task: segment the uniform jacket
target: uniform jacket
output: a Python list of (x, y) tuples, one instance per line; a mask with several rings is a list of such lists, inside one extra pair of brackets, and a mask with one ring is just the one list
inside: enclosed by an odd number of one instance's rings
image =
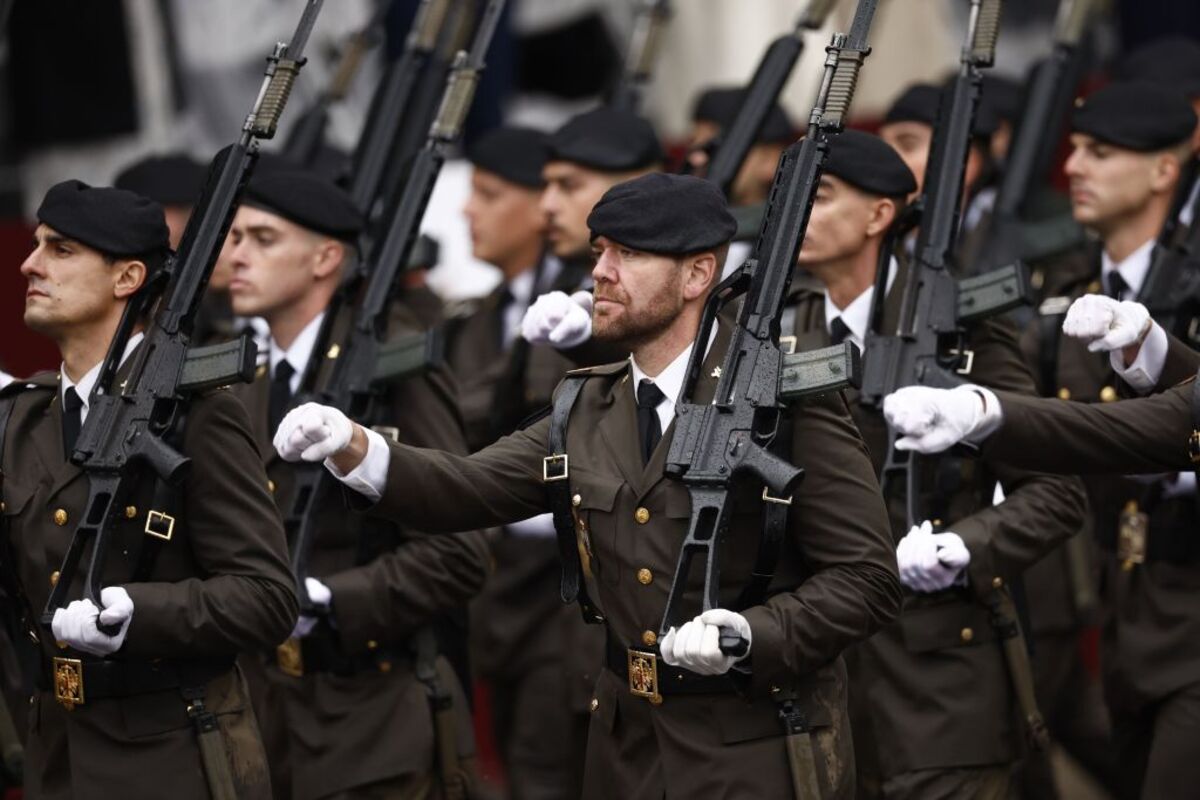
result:
[[(795, 411), (793, 457), (807, 471), (794, 497), (786, 540), (769, 600), (744, 612), (753, 630), (752, 673), (743, 695), (667, 696), (658, 707), (632, 694), (615, 674), (605, 669), (595, 689), (584, 797), (593, 798), (779, 797), (792, 790), (773, 692), (794, 690), (814, 730), (818, 779), (827, 798), (853, 796), (853, 760), (845, 709), (845, 675), (839, 653), (893, 618), (899, 598), (895, 564), (877, 484), (866, 452), (838, 394)], [(621, 645), (654, 643), (690, 510), (690, 498), (682, 485), (663, 478), (663, 467), (675, 426), (671, 424), (648, 464), (642, 465), (628, 362), (592, 369), (567, 426), (570, 481), (579, 538), (610, 633)], [(541, 465), (547, 452), (549, 419), (544, 419), (467, 458), (393, 445), (387, 489), (373, 512), (438, 529), (453, 530), (520, 519), (549, 509)], [(720, 594), (731, 605), (749, 575), (759, 536), (761, 492), (748, 485), (734, 490), (734, 512), (725, 542)], [(716, 384), (711, 375), (726, 347), (728, 334), (723, 326), (711, 349), (696, 396), (699, 403), (711, 399)], [(700, 581), (691, 583), (687, 608), (698, 608)]]
[[(899, 619), (856, 650), (863, 674), (853, 676), (852, 706), (861, 771), (877, 769), (885, 777), (912, 770), (1002, 764), (1018, 758), (1024, 727), (1018, 722), (1008, 673), (983, 600), (997, 577), (1007, 583), (1060, 540), (1076, 530), (1084, 513), (1084, 497), (1077, 481), (1015, 470), (983, 459), (923, 459), (923, 497), (919, 505), (931, 519), (941, 519), (944, 529), (960, 534), (972, 556), (967, 571), (968, 586), (930, 594), (907, 592)], [(968, 346), (974, 351), (973, 372), (965, 378), (982, 384), (1029, 392), (1033, 383), (1021, 362), (1012, 331), (989, 320), (970, 330)], [(795, 288), (797, 351), (829, 346), (822, 291), (812, 291), (800, 280)], [(849, 392), (850, 406), (879, 471), (887, 454), (887, 427), (881, 413), (858, 404), (856, 393)], [(904, 289), (912, 271), (902, 262), (885, 302), (882, 330), (891, 331), (897, 326)], [(890, 531), (895, 543), (908, 533), (902, 485), (889, 488)], [(992, 503), (994, 481), (1002, 483), (1007, 499), (997, 506)]]
[[(265, 647), (285, 636), (296, 618), (297, 604), (280, 521), (271, 501), (244, 410), (230, 391), (218, 390), (192, 400), (181, 450), (193, 463), (182, 488), (172, 539), (162, 547), (150, 582), (129, 583), (153, 494), (153, 480), (142, 481), (127, 502), (126, 519), (119, 523), (105, 569), (105, 584), (125, 586), (135, 606), (125, 645), (112, 659), (145, 662), (160, 659), (227, 659), (231, 667), (237, 652)], [(30, 798), (157, 798), (168, 785), (174, 798), (208, 798), (209, 794), (185, 701), (177, 690), (96, 700), (67, 711), (55, 701), (52, 689), (36, 693), (30, 712), (26, 783)], [(10, 387), (18, 396), (3, 448), (4, 508), (22, 585), (35, 612), (42, 610), (89, 494), (86, 476), (63, 456), (59, 380), (52, 372), (32, 377), (32, 388)], [(231, 668), (208, 684), (206, 705), (219, 714), (233, 774), (244, 797), (270, 797), (265, 757), (241, 674)], [(49, 661), (54, 657), (95, 658), (59, 649), (48, 632), (42, 630), (43, 686), (49, 685)], [(80, 597), (83, 569), (68, 596)]]

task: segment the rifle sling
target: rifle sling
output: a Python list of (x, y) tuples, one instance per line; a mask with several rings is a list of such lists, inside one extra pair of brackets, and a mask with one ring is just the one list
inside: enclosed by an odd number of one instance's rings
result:
[(467, 787), (460, 766), (453, 695), (444, 685), (446, 677), (439, 672), (437, 639), (432, 626), (424, 626), (413, 636), (414, 674), (425, 687), (434, 726), (435, 759), (443, 796), (449, 800), (467, 800)]

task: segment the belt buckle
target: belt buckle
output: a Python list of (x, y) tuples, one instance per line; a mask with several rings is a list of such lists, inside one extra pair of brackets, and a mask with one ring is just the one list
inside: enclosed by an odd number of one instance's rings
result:
[(1193, 430), (1188, 439), (1188, 450), (1190, 459), (1193, 463), (1200, 464), (1200, 430)]
[(291, 636), (276, 648), (276, 660), (279, 670), (289, 676), (298, 678), (304, 676), (304, 667), (300, 639)]
[(85, 703), (84, 681), (82, 661), (78, 659), (55, 657), (53, 661), (53, 677), (55, 698), (67, 711), (71, 711), (77, 705), (81, 705)]
[(651, 703), (656, 705), (662, 703), (662, 697), (659, 691), (659, 685), (657, 669), (657, 657), (654, 653), (628, 648), (627, 655), (628, 686), (631, 694), (635, 696), (647, 698)]

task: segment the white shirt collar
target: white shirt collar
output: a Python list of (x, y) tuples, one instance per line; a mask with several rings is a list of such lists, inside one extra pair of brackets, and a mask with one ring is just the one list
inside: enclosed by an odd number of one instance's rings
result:
[(298, 389), (302, 374), (307, 367), (324, 317), (323, 311), (308, 323), (286, 351), (280, 348), (272, 336), (270, 343), (270, 352), (269, 357), (270, 375), (274, 376), (276, 368), (280, 362), (286, 359), (295, 371), (290, 382), (290, 391), (294, 394)]
[[(632, 391), (636, 400), (637, 388), (643, 379), (650, 380), (664, 393), (664, 398), (656, 408), (664, 433), (674, 417), (676, 404), (685, 382), (689, 360), (694, 346), (694, 342), (686, 347), (681, 353), (656, 376), (652, 378), (641, 369), (631, 354), (630, 358)], [(715, 325), (710, 334), (706, 354), (717, 334)]]
[[(1156, 241), (1151, 239), (1138, 248), (1120, 262), (1114, 262), (1106, 251), (1102, 251), (1101, 258), (1102, 274), (1106, 281), (1109, 273), (1116, 270), (1129, 287), (1127, 294), (1131, 296), (1120, 298), (1124, 300), (1134, 299), (1140, 291), (1150, 265), (1152, 254)], [(1107, 291), (1107, 282), (1105, 287)]]
[[(864, 348), (866, 334), (869, 327), (873, 301), (874, 285), (871, 285), (843, 309), (838, 309), (826, 291), (824, 297), (824, 306), (826, 330), (830, 331), (833, 320), (840, 317), (850, 331), (848, 337), (860, 350)], [(899, 267), (894, 255), (890, 260), (886, 290), (890, 293)]]
[[(103, 360), (95, 365), (76, 382), (72, 381), (65, 370), (65, 365), (60, 366), (60, 403), (65, 398), (65, 394), (68, 388), (74, 387), (82, 402), (81, 415), (81, 420), (86, 419), (90, 404), (90, 396), (97, 380), (103, 364)], [(122, 365), (144, 337), (143, 332), (137, 332), (128, 339), (121, 360)]]

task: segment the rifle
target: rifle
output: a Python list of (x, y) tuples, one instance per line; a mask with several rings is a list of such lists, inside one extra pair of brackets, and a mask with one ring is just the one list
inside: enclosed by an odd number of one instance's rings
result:
[(728, 195), (739, 171), (761, 128), (803, 51), (805, 32), (821, 29), (836, 0), (810, 0), (792, 32), (776, 39), (768, 48), (757, 67), (744, 99), (728, 128), (712, 144), (715, 150), (706, 170), (706, 178), (720, 187)]
[[(764, 500), (784, 503), (803, 471), (768, 451), (779, 430), (785, 407), (779, 392), (783, 356), (779, 342), (781, 321), (789, 287), (831, 140), (842, 130), (863, 61), (869, 53), (867, 38), (878, 0), (859, 0), (849, 35), (835, 34), (828, 49), (822, 83), (810, 120), (807, 138), (790, 146), (782, 155), (768, 200), (762, 226), (752, 257), (716, 287), (707, 301), (688, 366), (687, 377), (676, 408), (676, 427), (664, 470), (687, 487), (691, 501), (690, 527), (682, 546), (660, 629), (663, 635), (680, 620), (679, 610), (694, 558), (704, 558), (703, 610), (719, 607), (719, 541), (726, 531), (730, 512), (729, 491), (734, 477), (745, 472), (764, 482)], [(743, 298), (712, 404), (698, 404), (692, 399), (713, 327), (721, 311), (737, 298)], [(732, 631), (722, 630), (722, 651), (736, 656), (746, 652), (747, 642)]]
[[(224, 242), (244, 186), (256, 162), (260, 140), (272, 138), (296, 76), (304, 62), (303, 51), (324, 0), (308, 0), (290, 43), (277, 43), (268, 59), (263, 84), (237, 141), (220, 152), (212, 162), (207, 182), (187, 226), (177, 254), (169, 260), (155, 285), (146, 287), (138, 301), (130, 301), (109, 347), (71, 460), (83, 468), (90, 482), (88, 500), (43, 613), (42, 623), (48, 627), (56, 610), (64, 605), (85, 548), (91, 544), (91, 556), (83, 589), (84, 596), (99, 607), (104, 564), (109, 550), (113, 523), (133, 486), (149, 472), (174, 485), (184, 478), (190, 461), (164, 441), (188, 405), (185, 373), (190, 335), (202, 295)], [(161, 293), (156, 311), (126, 378), (118, 387), (114, 381), (127, 343), (154, 289)], [(253, 370), (253, 350), (244, 339), (233, 343), (242, 369)]]
[[(1200, 255), (1200, 194), (1191, 195), (1200, 162), (1193, 158), (1189, 168), (1184, 171), (1177, 194), (1178, 198), (1172, 209), (1155, 246), (1149, 267), (1137, 299), (1146, 306), (1155, 320), (1168, 331), (1194, 347), (1200, 344), (1200, 266), (1195, 262)], [(1185, 227), (1179, 220), (1180, 209), (1190, 201), (1191, 222)]]
[[(484, 60), (505, 1), (488, 0), (477, 28), (470, 52), (458, 52), (445, 85), (440, 106), (423, 146), (414, 159), (404, 191), (394, 197), (385, 216), (387, 224), (366, 262), (371, 269), (353, 274), (344, 292), (355, 299), (353, 323), (342, 341), (316, 353), (324, 353), (324, 360), (331, 363), (324, 383), (301, 392), (295, 403), (314, 402), (334, 406), (361, 423), (369, 425), (384, 385), (428, 362), (428, 337), (406, 338), (389, 346), (385, 340), (389, 311), (400, 277), (419, 234), (419, 226), (448, 150), (458, 142), (484, 65)], [(292, 561), (302, 613), (317, 615), (304, 583), (308, 572), (308, 559), (316, 536), (317, 506), (326, 493), (336, 488), (337, 482), (320, 464), (296, 465), (294, 498), (284, 518), (284, 527), (292, 546)], [(306, 372), (319, 373), (313, 363)]]
[[(1000, 20), (1001, 0), (971, 0), (967, 42), (961, 55), (959, 72), (939, 108), (920, 205), (921, 217), (912, 273), (905, 288), (899, 326), (894, 334), (879, 333), (880, 313), (887, 286), (887, 268), (878, 271), (873, 321), (865, 342), (861, 404), (878, 408), (886, 395), (901, 387), (916, 384), (946, 388), (965, 382), (960, 376), (969, 373), (974, 354), (966, 348), (964, 324), (1020, 305), (1028, 291), (1028, 279), (1020, 263), (965, 281), (962, 293), (950, 270), (959, 221), (972, 126), (981, 90), (980, 68), (992, 65)], [(889, 451), (881, 478), (885, 491), (892, 477), (902, 471), (907, 478), (907, 515), (910, 526), (924, 518), (918, 514), (919, 474), (915, 459), (894, 449), (894, 431), (889, 430)]]
[(342, 48), (338, 62), (328, 83), (312, 104), (299, 115), (282, 149), (282, 155), (293, 162), (303, 165), (311, 165), (319, 154), (329, 120), (329, 110), (332, 105), (344, 99), (360, 69), (367, 53), (383, 41), (382, 24), (392, 5), (390, 1), (378, 5), (368, 21), (359, 29), (349, 34)]
[(964, 267), (982, 271), (1011, 263), (1027, 255), (1022, 246), (1023, 221), (1030, 199), (1050, 170), (1075, 94), (1086, 67), (1086, 51), (1083, 40), (1098, 10), (1098, 0), (1061, 0), (1054, 32), (1052, 52), (1049, 57), (1037, 65), (1028, 85), (1026, 98), (1006, 161), (985, 246), (981, 250), (981, 262)]
[(660, 50), (663, 33), (672, 13), (670, 0), (643, 0), (637, 12), (630, 46), (627, 54), (623, 73), (609, 102), (612, 107), (637, 113), (642, 105), (645, 88), (652, 76), (654, 66)]

